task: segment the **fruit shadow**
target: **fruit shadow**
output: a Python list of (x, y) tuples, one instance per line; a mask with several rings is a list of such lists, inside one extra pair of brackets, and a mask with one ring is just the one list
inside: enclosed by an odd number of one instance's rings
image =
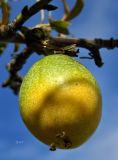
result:
[[(54, 135), (60, 134), (63, 132), (67, 133), (73, 137), (75, 137), (75, 131), (80, 137), (80, 141), (82, 141), (77, 143), (83, 143), (85, 140), (85, 135), (83, 135), (83, 130), (85, 130), (85, 134), (90, 134), (89, 132), (93, 133), (92, 132), (97, 128), (92, 128), (94, 129), (90, 131), (88, 125), (89, 127), (89, 123), (91, 123), (94, 114), (96, 114), (96, 110), (93, 112), (90, 113), (93, 115), (89, 116), (86, 116), (87, 110), (86, 110), (88, 107), (86, 102), (88, 98), (84, 97), (83, 100), (79, 100), (79, 98), (69, 95), (71, 94), (64, 95), (57, 99), (57, 95), (58, 95), (61, 93), (62, 89), (67, 87), (79, 85), (88, 86), (93, 90), (94, 90), (97, 95), (101, 97), (97, 87), (90, 81), (86, 79), (82, 78), (83, 79), (76, 79), (64, 82), (63, 84), (60, 84), (54, 89), (49, 92), (48, 92), (43, 101), (42, 104), (37, 111), (32, 114), (34, 114), (33, 117), (34, 117), (33, 122), (33, 126), (34, 124), (36, 129), (39, 126), (42, 126), (38, 131), (34, 129), (32, 133), (37, 137), (37, 138), (42, 140), (45, 143), (50, 144), (53, 142), (50, 140), (54, 138)], [(57, 123), (60, 121), (58, 116), (59, 108), (56, 108), (56, 103), (58, 107), (62, 104), (63, 106), (76, 106), (75, 108), (79, 107), (79, 108), (81, 111), (81, 119), (79, 123), (78, 122), (78, 118), (77, 121), (76, 120), (73, 126), (73, 122), (69, 119), (68, 115), (67, 117), (64, 117), (65, 114), (63, 112), (67, 112), (62, 109), (63, 118), (63, 119), (68, 118), (68, 120), (66, 120), (66, 123), (62, 124), (63, 122), (59, 124)], [(47, 124), (45, 128), (42, 124), (42, 115), (46, 116), (45, 115), (44, 112), (49, 109), (49, 113), (48, 117), (46, 114)], [(50, 116), (55, 116), (51, 119), (54, 119), (54, 123), (55, 127), (51, 125), (49, 125), (49, 121), (48, 121)], [(96, 124), (96, 120), (99, 121), (100, 116), (98, 113), (98, 118), (97, 116), (94, 120)], [(71, 112), (71, 108), (69, 107), (70, 117), (73, 113)], [(40, 131), (44, 133), (44, 134), (39, 136), (39, 133)], [(76, 128), (80, 128), (78, 126), (78, 123), (81, 127), (80, 131)], [(76, 139), (74, 139), (70, 141), (72, 141), (76, 142)], [(100, 113), (102, 112), (98, 110), (99, 114)], [(32, 128), (32, 126), (29, 126), (29, 128)], [(70, 139), (71, 139), (71, 137), (67, 137)], [(69, 88), (68, 91), (69, 93)], [(54, 106), (52, 105), (55, 104)], [(84, 122), (86, 121), (87, 123)], [(49, 134), (52, 133), (54, 134)], [(82, 140), (83, 138), (83, 142)]]

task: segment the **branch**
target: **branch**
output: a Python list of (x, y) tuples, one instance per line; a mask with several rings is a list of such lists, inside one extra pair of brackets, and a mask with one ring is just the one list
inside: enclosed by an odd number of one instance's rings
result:
[(108, 40), (106, 39), (95, 39), (91, 40), (87, 39), (81, 39), (74, 38), (76, 39), (70, 38), (65, 38), (51, 37), (50, 34), (50, 30), (48, 30), (49, 25), (45, 25), (40, 27), (38, 28), (29, 29), (28, 27), (24, 34), (23, 33), (21, 34), (20, 32), (15, 34), (14, 35), (12, 38), (8, 38), (7, 36), (6, 40), (4, 37), (2, 40), (0, 36), (0, 41), (3, 42), (12, 42), (25, 43), (31, 50), (40, 54), (49, 55), (49, 54), (58, 53), (62, 52), (63, 54), (67, 54), (71, 56), (77, 56), (76, 47), (83, 48), (89, 50), (89, 57), (79, 57), (82, 58), (94, 59), (95, 63), (98, 67), (101, 67), (103, 64), (99, 49), (100, 50), (102, 48), (113, 49), (116, 47), (118, 47), (118, 39), (115, 40), (112, 38)]
[(96, 65), (100, 67), (103, 65), (102, 59), (100, 54), (99, 49), (103, 48), (112, 49), (116, 47), (118, 47), (118, 39), (115, 40), (112, 38), (108, 40), (98, 39), (90, 40), (84, 39), (80, 39), (64, 38), (50, 37), (50, 31), (49, 31), (43, 26), (45, 28), (40, 28), (27, 29), (27, 30), (24, 34), (19, 32), (16, 34), (14, 34), (14, 37), (5, 39), (0, 39), (0, 40), (10, 42), (19, 42), (24, 43), (26, 44), (28, 48), (27, 48), (21, 53), (15, 56), (7, 66), (7, 69), (10, 74), (9, 78), (1, 85), (4, 87), (10, 87), (16, 95), (17, 94), (18, 94), (20, 86), (22, 82), (22, 78), (18, 73), (18, 71), (22, 69), (22, 67), (25, 63), (25, 62), (33, 52), (38, 52), (36, 53), (47, 55), (56, 53), (57, 54), (61, 52), (61, 53), (70, 55), (71, 56), (77, 56), (77, 53), (76, 48), (79, 47), (85, 48), (90, 51), (89, 56), (91, 57), (80, 57), (83, 58), (89, 58), (94, 59)]
[(113, 38), (106, 40), (108, 39), (95, 39), (91, 40), (87, 39), (83, 39), (79, 38), (81, 39), (78, 39), (74, 38), (76, 39), (70, 38), (51, 38), (50, 41), (51, 44), (56, 45), (61, 47), (64, 46), (68, 46), (74, 44), (78, 47), (84, 48), (88, 48), (86, 49), (90, 48), (95, 47), (99, 49), (104, 48), (111, 49), (115, 49), (113, 48), (118, 47), (118, 39), (114, 40)]
[(27, 7), (29, 6), (25, 6), (22, 11), (15, 19), (15, 20), (7, 25), (2, 25), (2, 27), (0, 27), (0, 39), (7, 39), (7, 37), (13, 37), (17, 30), (19, 30), (24, 23), (31, 17), (38, 12), (43, 9), (50, 10), (54, 10), (58, 8), (52, 5), (49, 5), (47, 4), (53, 0), (41, 0), (39, 1), (29, 8)]
[(4, 35), (0, 34), (0, 43), (18, 43), (25, 44), (26, 42), (25, 43), (25, 39), (24, 35), (19, 32), (20, 33), (12, 33), (12, 35), (10, 36), (2, 36)]
[[(48, 42), (52, 45), (59, 46), (59, 47), (68, 46), (74, 44), (78, 47), (85, 48), (89, 50), (90, 51), (89, 56), (90, 57), (79, 57), (81, 58), (94, 59), (95, 64), (99, 67), (101, 67), (104, 63), (102, 61), (101, 54), (100, 56), (100, 51), (98, 51), (102, 48), (113, 49), (116, 47), (118, 47), (118, 39), (115, 40), (112, 38), (108, 40), (98, 39), (91, 40), (83, 39), (69, 39), (65, 38), (67, 39), (63, 38), (53, 38), (52, 37), (51, 42)], [(75, 55), (76, 57), (76, 54)]]
[[(8, 79), (2, 84), (2, 87), (10, 87), (16, 95), (17, 94), (18, 94), (20, 86), (22, 82), (22, 78), (18, 73), (19, 70), (21, 70), (26, 61), (33, 52), (37, 52), (39, 54), (49, 55), (50, 54), (56, 54), (60, 53), (65, 54), (72, 56), (78, 56), (78, 54), (77, 54), (79, 50), (78, 48), (84, 48), (90, 51), (89, 56), (90, 57), (79, 57), (82, 58), (94, 59), (95, 64), (99, 67), (103, 66), (103, 62), (100, 54), (100, 50), (101, 48), (114, 49), (116, 46), (118, 49), (118, 39), (92, 39), (94, 40), (88, 39), (76, 38), (52, 37), (50, 34), (52, 28), (51, 28), (50, 24), (41, 24), (31, 29), (32, 28), (24, 27), (23, 25), (28, 19), (38, 12), (43, 9), (48, 11), (57, 9), (57, 7), (53, 5), (49, 4), (52, 0), (41, 0), (36, 3), (30, 7), (26, 6), (22, 9), (21, 13), (10, 23), (7, 25), (5, 24), (0, 26), (0, 43), (17, 43), (26, 44), (27, 48), (26, 48), (19, 54), (14, 56), (13, 58), (7, 66), (7, 69), (9, 73), (10, 74)], [(76, 4), (78, 4), (81, 2), (80, 8), (77, 8), (78, 5), (74, 5), (71, 14), (65, 0), (62, 0), (62, 1), (64, 5), (66, 16), (65, 20), (70, 20), (77, 16), (80, 12), (83, 6), (83, 0), (76, 0)]]
[(10, 87), (16, 95), (18, 94), (20, 87), (20, 86), (22, 82), (22, 78), (18, 73), (19, 70), (21, 70), (26, 61), (32, 53), (33, 52), (29, 49), (27, 48), (25, 49), (19, 54), (15, 56), (14, 57), (9, 64), (8, 63), (6, 67), (10, 75), (8, 79), (4, 82), (3, 81), (2, 87)]
[[(74, 38), (76, 39), (71, 38), (53, 37), (50, 36), (50, 26), (45, 24), (46, 25), (38, 25), (41, 27), (36, 27), (32, 29), (30, 29), (26, 27), (22, 27), (21, 29), (22, 33), (21, 32), (14, 34), (14, 37), (12, 34), (12, 38), (1, 38), (0, 36), (0, 41), (5, 42), (12, 42), (25, 43), (29, 49), (30, 48), (33, 52), (38, 52), (36, 53), (47, 55), (55, 53), (60, 53), (67, 54), (71, 56), (77, 56), (77, 54), (76, 47), (83, 48), (89, 50), (89, 57), (80, 57), (83, 58), (94, 59), (95, 64), (99, 67), (101, 67), (103, 64), (99, 49), (100, 50), (102, 48), (113, 49), (116, 47), (118, 47), (118, 39), (115, 40), (112, 38), (108, 40), (98, 39), (91, 40), (85, 39), (81, 39)], [(22, 28), (24, 28), (25, 32), (23, 34)]]
[[(41, 0), (39, 1), (29, 8), (27, 7), (29, 6), (25, 6), (22, 11), (20, 15), (17, 16), (14, 22), (14, 29), (17, 30), (31, 17), (41, 10), (43, 9), (50, 10), (50, 5), (47, 4), (53, 0)], [(56, 9), (56, 8), (57, 7), (53, 8)]]
[[(97, 48), (102, 49), (100, 48), (114, 49), (115, 47), (118, 48), (118, 39), (112, 39), (114, 38), (106, 39), (97, 39), (97, 38), (92, 40), (92, 39), (74, 38), (62, 38), (52, 37), (49, 39), (49, 43), (53, 45), (56, 45), (60, 47), (67, 46), (74, 44), (78, 47), (85, 48), (97, 47)], [(0, 42), (14, 43), (18, 42), (19, 43), (25, 44), (26, 43), (25, 38), (22, 34), (18, 33), (14, 34), (13, 33), (13, 37), (2, 37), (0, 34)]]
[[(115, 40), (112, 38), (108, 40), (98, 39), (91, 40), (83, 39), (62, 38), (58, 38), (50, 37), (47, 39), (41, 40), (42, 33), (41, 31), (41, 35), (39, 34), (40, 32), (37, 33), (40, 35), (34, 34), (34, 29), (30, 38), (32, 37), (34, 42), (29, 44), (28, 48), (24, 49), (23, 52), (15, 56), (7, 66), (7, 69), (10, 75), (8, 79), (2, 84), (2, 87), (10, 87), (16, 95), (18, 94), (20, 86), (22, 82), (22, 78), (18, 73), (19, 70), (21, 70), (26, 61), (29, 57), (34, 51), (40, 52), (40, 54), (45, 54), (46, 51), (46, 55), (55, 53), (55, 52), (57, 53), (61, 51), (63, 52), (64, 50), (64, 54), (68, 54), (71, 56), (76, 56), (77, 52), (73, 52), (75, 48), (76, 47), (80, 47), (88, 49), (90, 51), (89, 56), (91, 57), (79, 57), (81, 58), (85, 58), (94, 59), (96, 65), (100, 67), (103, 64), (102, 59), (100, 55), (99, 49), (103, 48), (112, 49), (116, 47), (118, 47), (118, 39)], [(21, 39), (21, 43), (26, 43), (23, 37), (19, 33), (11, 42), (15, 41), (18, 37), (19, 43)], [(71, 50), (70, 46), (75, 47)], [(33, 37), (33, 35), (35, 36), (37, 37)], [(32, 41), (32, 39), (29, 40)]]

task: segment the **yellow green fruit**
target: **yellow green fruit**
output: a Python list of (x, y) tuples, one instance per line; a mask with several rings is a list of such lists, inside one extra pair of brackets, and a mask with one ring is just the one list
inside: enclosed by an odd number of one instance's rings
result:
[(34, 64), (30, 69), (24, 78), (20, 89), (19, 98), (20, 112), (23, 120), (27, 127), (31, 132), (37, 138), (44, 143), (50, 146), (64, 149), (73, 148), (77, 147), (84, 143), (93, 133), (96, 129), (100, 120), (101, 114), (101, 96), (99, 87), (96, 80), (89, 70), (77, 61), (72, 58), (68, 56), (59, 54), (60, 55), (50, 55), (43, 58)]

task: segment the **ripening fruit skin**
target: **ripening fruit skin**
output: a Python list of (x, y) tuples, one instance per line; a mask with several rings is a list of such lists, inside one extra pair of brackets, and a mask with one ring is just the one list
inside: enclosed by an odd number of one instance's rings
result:
[(79, 146), (85, 142), (93, 133), (96, 129), (99, 123), (101, 116), (101, 112), (102, 100), (100, 90), (98, 84), (96, 80), (89, 70), (77, 61), (69, 56), (59, 54), (57, 55), (50, 55), (45, 57), (41, 59), (32, 66), (24, 78), (20, 89), (19, 98), (20, 112), (23, 120), (25, 124), (32, 134), (45, 144), (55, 146), (58, 148), (65, 149), (74, 148)]

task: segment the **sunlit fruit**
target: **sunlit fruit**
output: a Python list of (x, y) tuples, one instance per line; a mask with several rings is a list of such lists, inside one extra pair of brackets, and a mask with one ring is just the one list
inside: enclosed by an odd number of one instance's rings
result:
[(101, 116), (101, 95), (99, 87), (96, 80), (87, 68), (74, 59), (69, 56), (64, 55), (60, 54), (56, 55), (48, 55), (41, 59), (32, 66), (24, 78), (20, 89), (19, 98), (20, 112), (23, 120), (25, 124), (32, 134), (44, 143), (50, 146), (53, 151), (55, 148), (68, 149), (77, 147), (84, 143), (93, 133), (96, 129), (99, 123)]

